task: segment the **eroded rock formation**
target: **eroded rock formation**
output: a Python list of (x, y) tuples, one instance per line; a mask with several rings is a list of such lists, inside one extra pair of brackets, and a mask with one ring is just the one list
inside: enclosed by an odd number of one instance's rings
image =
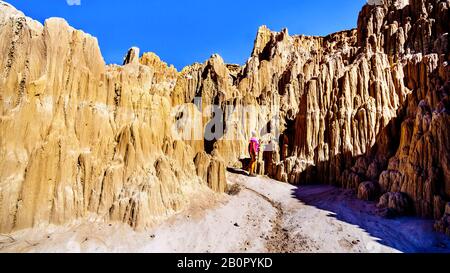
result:
[[(421, 216), (442, 219), (438, 227), (445, 232), (445, 207), (450, 198), (449, 44), (448, 39), (450, 2), (446, 0), (380, 0), (364, 6), (359, 15), (357, 28), (320, 37), (289, 35), (288, 30), (273, 32), (264, 26), (259, 28), (251, 56), (243, 66), (226, 64), (220, 56), (214, 55), (204, 63), (186, 67), (180, 72), (164, 63), (152, 52), (139, 57), (139, 49), (133, 48), (127, 53), (123, 66), (105, 65), (94, 37), (71, 28), (62, 19), (49, 19), (43, 26), (3, 3), (0, 13), (0, 51), (5, 57), (0, 59), (1, 89), (0, 196), (1, 230), (5, 231), (50, 222), (62, 223), (92, 212), (113, 219), (144, 227), (183, 208), (188, 202), (188, 193), (194, 193), (206, 185), (218, 192), (225, 191), (225, 166), (242, 166), (241, 160), (247, 156), (247, 142), (253, 129), (258, 131), (264, 144), (258, 163), (258, 172), (282, 181), (295, 184), (326, 183), (359, 190), (360, 199), (376, 200), (383, 194), (382, 205), (388, 208), (414, 212)], [(205, 128), (213, 127), (216, 138), (210, 138), (205, 135)], [(221, 111), (219, 117), (208, 108), (215, 104)]]
[(188, 204), (190, 196), (204, 189), (207, 184), (219, 192), (223, 192), (226, 184), (224, 163), (218, 157), (208, 158), (208, 164), (205, 169), (195, 164), (196, 152), (190, 145), (172, 138), (173, 117), (171, 93), (177, 82), (178, 73), (173, 67), (169, 67), (153, 54), (146, 54), (139, 60), (139, 50), (133, 47), (127, 55), (123, 66), (105, 65), (95, 38), (72, 28), (63, 19), (51, 18), (43, 25), (25, 16), (6, 3), (0, 2), (0, 66), (1, 70), (0, 85), (0, 231), (4, 232), (49, 223), (60, 224), (93, 213), (107, 220), (126, 222), (137, 228), (145, 227), (161, 220), (182, 209)]
[[(380, 187), (380, 194), (391, 192), (402, 192), (412, 199), (414, 212), (421, 216), (440, 218), (444, 212), (445, 201), (450, 199), (449, 146), (449, 70), (448, 61), (449, 1), (438, 1), (413, 0), (409, 1), (382, 1), (377, 5), (365, 5), (359, 15), (357, 29), (337, 33), (324, 37), (290, 36), (287, 30), (273, 32), (264, 27), (259, 28), (252, 55), (236, 78), (231, 71), (224, 76), (221, 71), (218, 82), (233, 79), (238, 92), (232, 87), (222, 86), (227, 103), (263, 106), (272, 111), (261, 112), (256, 109), (246, 126), (259, 129), (270, 121), (271, 115), (277, 115), (281, 122), (279, 128), (282, 134), (277, 140), (277, 151), (264, 156), (266, 174), (278, 180), (293, 183), (327, 183), (357, 189), (361, 183), (370, 181)], [(218, 152), (233, 160), (235, 151), (219, 141), (217, 146)], [(234, 93), (239, 96), (230, 98)]]
[[(449, 70), (448, 61), (449, 1), (412, 0), (408, 1), (385, 1), (380, 5), (365, 5), (359, 16), (357, 29), (320, 37), (289, 36), (286, 30), (279, 33), (273, 33), (264, 28), (259, 30), (253, 55), (244, 68), (243, 78), (239, 83), (256, 83), (249, 88), (256, 97), (269, 91), (278, 97), (269, 103), (280, 106), (283, 134), (280, 139), (278, 155), (271, 157), (281, 159), (269, 162), (268, 174), (276, 179), (293, 183), (328, 183), (356, 189), (364, 182), (369, 181), (380, 185), (381, 193), (402, 192), (412, 200), (414, 213), (422, 216), (440, 218), (444, 212), (445, 201), (449, 199), (450, 180), (449, 167), (450, 150), (449, 139)], [(367, 190), (366, 184), (361, 185), (363, 191)], [(367, 193), (361, 193), (362, 198), (367, 198)]]

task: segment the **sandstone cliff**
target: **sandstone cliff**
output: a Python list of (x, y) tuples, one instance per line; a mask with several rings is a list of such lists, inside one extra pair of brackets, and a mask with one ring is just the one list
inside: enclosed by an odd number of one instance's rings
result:
[[(214, 55), (204, 63), (189, 66), (178, 72), (151, 53), (139, 54), (139, 49), (133, 47), (125, 57), (123, 66), (105, 65), (95, 38), (71, 28), (61, 19), (50, 19), (42, 26), (6, 4), (0, 4), (0, 50), (4, 57), (0, 59), (1, 140), (0, 145), (0, 196), (1, 232), (50, 222), (61, 223), (93, 213), (110, 220), (127, 222), (136, 227), (144, 227), (181, 209), (188, 203), (190, 195), (206, 186), (223, 193), (226, 184), (225, 166), (241, 165), (239, 160), (247, 156), (247, 141), (252, 130), (258, 131), (265, 145), (258, 166), (259, 173), (290, 183), (326, 183), (357, 189), (361, 198), (380, 201), (380, 208), (438, 218), (437, 229), (448, 232), (450, 222), (444, 208), (450, 199), (449, 72), (449, 0), (384, 0), (365, 5), (359, 15), (357, 29), (339, 32), (323, 37), (289, 35), (288, 29), (276, 33), (263, 26), (258, 30), (252, 54), (244, 66), (226, 64), (220, 56)], [(209, 105), (216, 105), (223, 111), (219, 121), (225, 130), (216, 130), (217, 138), (205, 139), (203, 130), (217, 117), (207, 111)]]
[(44, 25), (34, 21), (4, 2), (0, 2), (0, 74), (0, 231), (4, 232), (49, 223), (60, 224), (93, 213), (106, 220), (121, 221), (138, 228), (156, 223), (185, 207), (191, 195), (203, 189), (207, 183), (215, 190), (222, 193), (226, 184), (224, 163), (219, 159), (206, 155), (202, 161), (201, 170), (197, 170), (194, 160), (196, 156), (195, 150), (183, 142), (172, 139), (172, 126), (174, 119), (170, 94), (177, 81), (178, 73), (173, 67), (169, 67), (153, 54), (146, 54), (140, 60), (138, 50), (134, 48), (126, 55), (124, 66), (105, 65), (95, 38), (72, 28), (62, 19), (53, 18), (46, 20)]
[[(273, 131), (262, 137), (267, 145), (275, 148), (276, 152), (266, 151), (261, 154), (260, 173), (290, 183), (328, 183), (361, 190), (360, 195), (376, 201), (384, 193), (389, 207), (380, 202), (381, 208), (413, 213), (438, 219), (444, 215), (445, 205), (450, 199), (449, 146), (449, 70), (448, 61), (449, 1), (416, 0), (406, 1), (390, 0), (364, 6), (359, 16), (357, 29), (337, 33), (324, 37), (290, 36), (287, 30), (273, 32), (263, 25), (258, 31), (252, 55), (241, 69), (225, 65), (220, 57), (214, 56), (203, 65), (196, 65), (186, 70), (195, 70), (195, 86), (182, 101), (190, 102), (194, 93), (203, 97), (203, 101), (214, 102), (224, 109), (224, 121), (227, 125), (223, 138), (215, 142), (208, 148), (220, 154), (228, 164), (236, 164), (237, 158), (246, 154), (245, 141), (229, 141), (228, 135), (244, 132), (243, 140), (248, 139), (250, 130), (271, 127), (274, 115), (279, 122), (280, 137)], [(225, 109), (230, 105), (237, 108), (252, 105), (252, 111), (237, 123), (236, 117)]]

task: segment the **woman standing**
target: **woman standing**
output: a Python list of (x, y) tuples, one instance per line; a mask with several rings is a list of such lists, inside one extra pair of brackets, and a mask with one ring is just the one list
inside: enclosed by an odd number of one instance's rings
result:
[(259, 152), (260, 146), (258, 138), (257, 140), (257, 136), (256, 132), (253, 131), (252, 134), (252, 138), (250, 139), (249, 148), (248, 146), (250, 156), (251, 158), (249, 170), (249, 176), (256, 177), (256, 169), (257, 159)]

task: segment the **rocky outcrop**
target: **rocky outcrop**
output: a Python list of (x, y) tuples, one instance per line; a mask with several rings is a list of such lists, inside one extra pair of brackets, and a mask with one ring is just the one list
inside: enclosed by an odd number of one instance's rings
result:
[(136, 47), (132, 47), (128, 52), (124, 59), (123, 65), (132, 64), (137, 64), (139, 63), (140, 49)]
[(173, 67), (169, 67), (153, 54), (146, 54), (139, 60), (139, 49), (131, 49), (125, 59), (124, 66), (105, 65), (95, 38), (72, 28), (62, 19), (53, 18), (46, 20), (44, 25), (34, 21), (4, 2), (0, 2), (0, 105), (0, 231), (4, 232), (49, 223), (60, 224), (92, 214), (109, 221), (121, 221), (137, 228), (144, 228), (162, 220), (186, 207), (192, 194), (205, 189), (208, 184), (216, 191), (223, 192), (226, 185), (225, 168), (221, 161), (214, 159), (205, 171), (206, 177), (196, 175), (195, 149), (185, 142), (173, 139), (172, 129), (175, 122), (171, 94), (179, 74)]
[(359, 199), (368, 201), (372, 201), (376, 200), (379, 196), (379, 187), (377, 183), (375, 182), (369, 181), (365, 181), (367, 182), (360, 183), (358, 188), (358, 192), (357, 195)]
[(359, 198), (376, 201), (382, 194), (380, 206), (400, 214), (409, 210), (423, 217), (445, 218), (445, 204), (450, 200), (449, 71), (449, 2), (441, 0), (385, 0), (372, 2), (361, 9), (356, 29), (331, 34), (325, 37), (290, 35), (287, 29), (275, 33), (263, 25), (258, 31), (251, 56), (243, 66), (226, 64), (220, 56), (214, 55), (205, 62), (186, 67), (180, 72), (163, 62), (154, 53), (145, 53), (139, 59), (139, 50), (133, 47), (125, 57), (123, 66), (105, 65), (95, 38), (71, 28), (62, 19), (50, 19), (42, 26), (3, 2), (0, 12), (0, 49), (5, 58), (0, 59), (1, 130), (0, 151), (0, 194), (1, 232), (48, 222), (60, 223), (92, 213), (140, 227), (144, 227), (181, 209), (188, 203), (188, 195), (208, 186), (218, 192), (226, 191), (226, 166), (240, 166), (243, 159), (248, 158), (247, 143), (252, 131), (258, 132), (263, 144), (258, 163), (258, 173), (292, 184), (325, 183), (358, 190)]
[[(422, 216), (440, 218), (443, 213), (443, 207), (436, 204), (435, 200), (449, 200), (449, 167), (450, 146), (448, 142), (449, 103), (448, 30), (448, 1), (411, 0), (407, 1), (382, 1), (379, 5), (365, 5), (359, 16), (357, 29), (333, 34), (325, 37), (289, 36), (287, 30), (278, 33), (270, 32), (264, 26), (259, 30), (252, 56), (243, 69), (238, 85), (244, 94), (246, 89), (263, 103), (280, 108), (281, 134), (278, 148), (266, 163), (269, 176), (280, 180), (286, 180), (291, 183), (328, 183), (358, 189), (363, 181), (379, 181), (380, 192), (403, 192), (413, 201), (413, 211)], [(363, 184), (360, 191), (365, 191), (367, 185)]]
[[(266, 173), (275, 179), (292, 183), (328, 183), (356, 189), (365, 181), (379, 182), (380, 194), (391, 192), (401, 192), (411, 198), (414, 212), (420, 216), (440, 218), (443, 214), (443, 207), (438, 204), (450, 199), (449, 167), (450, 147), (448, 142), (449, 102), (448, 96), (450, 91), (448, 57), (449, 1), (427, 0), (379, 1), (374, 5), (365, 5), (359, 15), (357, 29), (337, 33), (324, 37), (291, 36), (286, 29), (280, 32), (273, 32), (263, 26), (258, 31), (252, 55), (235, 79), (231, 72), (227, 74), (234, 80), (238, 93), (231, 87), (222, 86), (226, 96), (236, 94), (237, 105), (253, 104), (259, 106), (241, 131), (265, 128), (258, 123), (268, 124), (274, 115), (279, 121), (280, 137), (270, 131), (265, 143), (269, 143), (276, 137), (277, 148), (264, 156)], [(217, 145), (218, 152), (233, 159), (237, 153), (225, 145)], [(365, 191), (367, 185), (363, 183), (361, 190)], [(368, 198), (364, 192), (361, 198)], [(270, 111), (260, 111), (264, 107)]]
[(405, 193), (399, 192), (389, 192), (382, 195), (377, 206), (381, 210), (381, 214), (388, 217), (391, 217), (399, 215), (406, 215), (411, 213), (411, 206), (409, 198)]
[(440, 232), (445, 233), (449, 236), (450, 236), (450, 202), (446, 204), (445, 208), (445, 212), (442, 218), (435, 222), (435, 229)]
[[(386, 31), (377, 35), (377, 40), (384, 40), (383, 51), (390, 56), (393, 62), (401, 63), (403, 67), (403, 81), (407, 89), (411, 91), (397, 111), (397, 115), (386, 128), (381, 131), (375, 147), (366, 156), (371, 163), (382, 167), (379, 172), (379, 181), (383, 192), (403, 192), (413, 200), (414, 210), (418, 215), (439, 219), (444, 213), (441, 203), (450, 197), (448, 190), (450, 187), (448, 170), (450, 153), (448, 122), (450, 121), (448, 113), (449, 105), (448, 95), (450, 91), (448, 61), (449, 2), (444, 1), (409, 1), (410, 5), (395, 10), (375, 8), (375, 12), (368, 7), (361, 12), (360, 23), (363, 27), (366, 22), (375, 22), (377, 17), (379, 22), (383, 22)], [(361, 32), (361, 37), (370, 37), (370, 33)], [(377, 29), (377, 25), (372, 23), (372, 29)]]
[(225, 192), (227, 184), (223, 182), (226, 181), (225, 174), (225, 170), (226, 168), (224, 162), (219, 158), (213, 157), (205, 152), (201, 152), (196, 155), (194, 160), (196, 168), (197, 175), (203, 179), (208, 185), (212, 189), (216, 191), (221, 193)]

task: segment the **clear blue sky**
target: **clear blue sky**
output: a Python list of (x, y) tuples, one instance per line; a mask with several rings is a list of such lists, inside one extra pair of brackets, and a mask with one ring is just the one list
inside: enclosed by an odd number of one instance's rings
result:
[(81, 0), (81, 5), (68, 5), (67, 1), (77, 1), (79, 0), (5, 0), (29, 16), (42, 22), (49, 17), (63, 17), (73, 26), (97, 37), (106, 62), (121, 64), (126, 51), (132, 46), (138, 46), (142, 52), (153, 51), (165, 61), (180, 69), (195, 62), (203, 62), (214, 53), (220, 54), (226, 62), (244, 64), (251, 52), (257, 29), (261, 25), (266, 24), (270, 29), (278, 31), (287, 26), (291, 34), (325, 35), (338, 31), (356, 27), (358, 13), (366, 0), (262, 0), (258, 1), (244, 0), (134, 0)]

